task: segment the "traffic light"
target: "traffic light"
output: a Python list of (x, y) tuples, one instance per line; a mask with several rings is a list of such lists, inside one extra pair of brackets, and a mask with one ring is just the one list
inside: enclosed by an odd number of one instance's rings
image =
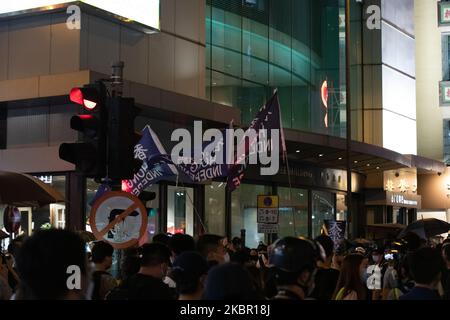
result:
[(106, 87), (101, 81), (94, 84), (90, 84), (80, 88), (73, 88), (70, 93), (70, 100), (75, 103), (82, 106), (83, 110), (82, 114), (76, 115), (71, 118), (70, 125), (72, 129), (78, 131), (81, 135), (81, 141), (76, 143), (67, 143), (61, 144), (59, 151), (60, 158), (68, 162), (75, 164), (77, 171), (87, 177), (96, 178), (102, 178), (106, 176), (107, 154), (107, 128), (108, 114), (106, 104)]
[(134, 151), (135, 145), (140, 141), (140, 135), (136, 134), (134, 128), (134, 122), (139, 110), (135, 106), (134, 99), (130, 98), (117, 97), (109, 98), (107, 103), (109, 116), (108, 123), (108, 177), (113, 180), (124, 179), (133, 179), (136, 168), (140, 168), (141, 162), (134, 158)]

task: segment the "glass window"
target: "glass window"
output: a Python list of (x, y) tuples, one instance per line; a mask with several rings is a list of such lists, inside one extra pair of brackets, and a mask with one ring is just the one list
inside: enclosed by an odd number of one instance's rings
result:
[(231, 205), (232, 213), (232, 237), (239, 236), (241, 235), (241, 230), (245, 229), (246, 233), (246, 246), (252, 248), (256, 248), (260, 241), (266, 242), (265, 235), (257, 233), (257, 195), (267, 195), (271, 193), (272, 188), (269, 186), (242, 184), (239, 188), (232, 193), (232, 201)]
[(225, 212), (226, 204), (225, 199), (226, 183), (220, 182), (212, 182), (211, 185), (205, 186), (205, 221), (207, 232), (211, 234), (224, 235), (226, 231), (225, 230)]
[[(66, 228), (65, 220), (66, 222), (65, 204), (61, 203), (57, 203), (38, 208), (24, 207), (18, 208), (21, 213), (21, 227), (18, 234), (24, 233), (22, 234), (30, 235), (35, 231), (41, 229), (57, 228), (62, 229)], [(65, 196), (66, 182), (65, 176), (40, 175), (38, 174), (34, 176), (43, 182), (51, 186), (61, 193), (61, 195)]]
[(192, 236), (194, 235), (194, 209), (193, 205), (194, 193), (193, 188), (184, 188), (172, 186), (168, 186), (167, 223), (167, 232), (174, 234), (179, 233), (188, 234)]
[(280, 231), (278, 235), (280, 238), (288, 236), (308, 236), (308, 190), (301, 189), (278, 187), (278, 194), (280, 202), (279, 213), (279, 225)]
[(335, 195), (332, 193), (317, 191), (312, 191), (312, 238), (318, 237), (321, 233), (322, 227), (324, 223), (324, 220), (335, 220), (335, 206), (334, 204), (335, 200)]

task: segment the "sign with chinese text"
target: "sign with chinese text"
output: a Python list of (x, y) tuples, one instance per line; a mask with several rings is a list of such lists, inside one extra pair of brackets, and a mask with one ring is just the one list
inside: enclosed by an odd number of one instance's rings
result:
[(328, 235), (332, 240), (334, 244), (335, 250), (338, 248), (341, 243), (345, 238), (346, 225), (346, 221), (324, 220), (324, 223), (326, 231)]
[(259, 195), (257, 201), (257, 213), (258, 233), (278, 233), (279, 227), (279, 200), (278, 196), (269, 196)]

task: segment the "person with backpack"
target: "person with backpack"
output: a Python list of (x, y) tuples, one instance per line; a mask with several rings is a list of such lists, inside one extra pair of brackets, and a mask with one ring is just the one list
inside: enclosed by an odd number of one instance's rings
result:
[(99, 241), (94, 244), (91, 253), (91, 257), (92, 261), (95, 265), (95, 270), (92, 275), (94, 286), (91, 299), (94, 300), (105, 300), (106, 295), (115, 287), (117, 286), (117, 282), (107, 270), (111, 269), (112, 263), (112, 258), (114, 250), (112, 246), (108, 243), (104, 241)]

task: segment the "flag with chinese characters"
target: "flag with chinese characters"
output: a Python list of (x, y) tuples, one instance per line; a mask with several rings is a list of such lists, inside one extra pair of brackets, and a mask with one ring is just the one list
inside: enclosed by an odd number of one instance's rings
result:
[[(281, 111), (278, 96), (278, 92), (275, 92), (274, 94), (259, 111), (247, 131), (254, 129), (258, 138), (261, 129), (267, 129), (270, 140), (270, 130), (276, 129), (280, 131), (280, 140), (281, 150), (285, 156), (286, 152), (286, 147), (283, 129), (281, 121)], [(244, 136), (244, 139), (238, 143), (237, 151), (244, 150), (243, 154), (236, 154), (234, 164), (230, 166), (227, 182), (227, 189), (232, 192), (237, 189), (240, 185), (244, 176), (244, 172), (248, 164), (249, 153), (249, 149), (258, 148), (254, 146), (259, 143), (256, 138), (249, 142)]]
[(122, 190), (133, 194), (137, 196), (149, 186), (156, 183), (161, 180), (171, 176), (178, 175), (178, 171), (175, 165), (171, 162), (170, 158), (161, 143), (155, 132), (147, 125), (143, 130), (141, 139), (134, 149), (135, 159), (142, 160), (142, 165), (141, 167), (131, 180), (124, 180), (122, 183)]
[(324, 223), (327, 234), (332, 240), (334, 244), (335, 250), (339, 247), (345, 238), (346, 226), (346, 221), (324, 220)]

